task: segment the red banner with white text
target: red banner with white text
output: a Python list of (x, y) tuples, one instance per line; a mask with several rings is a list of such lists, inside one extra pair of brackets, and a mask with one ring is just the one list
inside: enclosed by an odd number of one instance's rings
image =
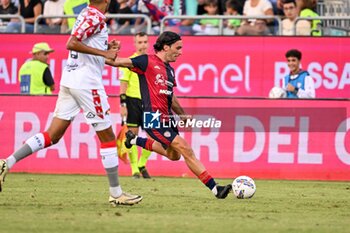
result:
[[(247, 97), (266, 97), (272, 87), (281, 85), (282, 79), (289, 72), (284, 56), (287, 50), (295, 48), (303, 52), (302, 68), (308, 71), (315, 81), (317, 98), (350, 98), (350, 37), (319, 38), (311, 37), (211, 37), (189, 36), (183, 38), (184, 45), (183, 54), (173, 65), (176, 72), (177, 85), (176, 93), (181, 96), (224, 96)], [(62, 69), (65, 65), (67, 56), (66, 43), (69, 35), (13, 35), (1, 34), (0, 39), (0, 93), (19, 93), (18, 72), (19, 68), (27, 59), (31, 58), (30, 52), (34, 43), (46, 41), (56, 50), (50, 56), (49, 62), (57, 87), (60, 80)], [(103, 75), (103, 82), (109, 95), (119, 95), (119, 79), (117, 69), (106, 66)], [(111, 36), (110, 39), (116, 39), (122, 41), (122, 48), (120, 56), (125, 57), (130, 56), (133, 52), (133, 38), (129, 36)], [(152, 36), (149, 42), (153, 45), (156, 38)], [(148, 52), (153, 53), (151, 45)]]
[[(248, 175), (254, 178), (279, 179), (350, 180), (350, 102), (339, 100), (279, 100), (257, 99), (209, 98), (181, 98), (180, 102), (188, 112), (192, 110), (194, 115), (209, 115), (222, 122), (218, 129), (207, 129), (185, 130), (180, 133), (191, 145), (197, 157), (214, 177), (227, 178), (233, 178), (239, 175)], [(63, 138), (57, 144), (38, 152), (16, 164), (11, 171), (15, 172), (57, 173), (104, 174), (99, 154), (99, 143), (92, 127), (86, 124), (83, 114), (80, 113), (74, 120)], [(1, 95), (0, 100), (0, 158), (5, 158), (22, 145), (27, 138), (38, 132), (45, 130), (50, 124), (57, 96), (9, 96)], [(164, 157), (152, 153), (147, 165), (150, 172), (153, 176), (193, 176), (183, 160), (177, 161), (170, 161)], [(118, 106), (119, 100), (116, 96), (109, 99), (111, 106), (111, 114), (115, 133), (120, 129), (120, 118)], [(120, 175), (131, 175), (130, 166), (120, 161)]]

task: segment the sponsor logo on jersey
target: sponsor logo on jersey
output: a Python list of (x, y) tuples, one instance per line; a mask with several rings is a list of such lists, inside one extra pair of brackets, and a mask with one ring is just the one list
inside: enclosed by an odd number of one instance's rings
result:
[(173, 92), (165, 89), (160, 89), (159, 92), (159, 94), (171, 95), (172, 93)]
[(171, 82), (165, 79), (163, 75), (161, 74), (157, 74), (156, 77), (155, 84), (157, 85), (168, 86), (173, 87), (174, 84)]
[(161, 74), (157, 74), (156, 77), (155, 84), (158, 85), (163, 85), (164, 87), (165, 83), (165, 79), (163, 75)]

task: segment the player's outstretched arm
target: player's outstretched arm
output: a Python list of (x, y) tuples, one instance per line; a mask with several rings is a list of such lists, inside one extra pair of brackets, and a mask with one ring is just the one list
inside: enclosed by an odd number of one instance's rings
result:
[(91, 47), (86, 45), (77, 39), (77, 37), (71, 35), (66, 45), (66, 48), (69, 50), (87, 54), (95, 55), (104, 57), (107, 59), (113, 59), (117, 56), (117, 52), (120, 50), (116, 48), (111, 48), (108, 50), (102, 50)]
[(106, 59), (105, 63), (112, 66), (119, 67), (133, 68), (133, 66), (132, 62), (130, 58), (117, 58), (113, 60), (109, 59)]

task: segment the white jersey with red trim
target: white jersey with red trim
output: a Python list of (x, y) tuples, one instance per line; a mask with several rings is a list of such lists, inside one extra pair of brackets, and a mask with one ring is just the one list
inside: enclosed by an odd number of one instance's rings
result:
[[(105, 62), (105, 58), (101, 56), (92, 55), (81, 53), (74, 51), (69, 51), (69, 56), (65, 67), (62, 74), (60, 85), (71, 88), (78, 89), (103, 89), (102, 74)], [(95, 8), (89, 6), (82, 11), (77, 18), (76, 22), (72, 31), (71, 35), (76, 37), (80, 41), (88, 46), (102, 50), (108, 50), (108, 30), (105, 21), (105, 15)]]

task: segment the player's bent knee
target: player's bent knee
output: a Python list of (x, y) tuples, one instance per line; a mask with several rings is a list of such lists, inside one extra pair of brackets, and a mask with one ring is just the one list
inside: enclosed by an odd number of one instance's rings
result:
[(176, 161), (180, 160), (181, 156), (180, 154), (174, 154), (169, 157), (168, 158), (172, 161)]
[(181, 156), (181, 154), (176, 151), (170, 147), (169, 147), (167, 151), (167, 155), (168, 155), (167, 157), (172, 161), (176, 161), (180, 160)]

